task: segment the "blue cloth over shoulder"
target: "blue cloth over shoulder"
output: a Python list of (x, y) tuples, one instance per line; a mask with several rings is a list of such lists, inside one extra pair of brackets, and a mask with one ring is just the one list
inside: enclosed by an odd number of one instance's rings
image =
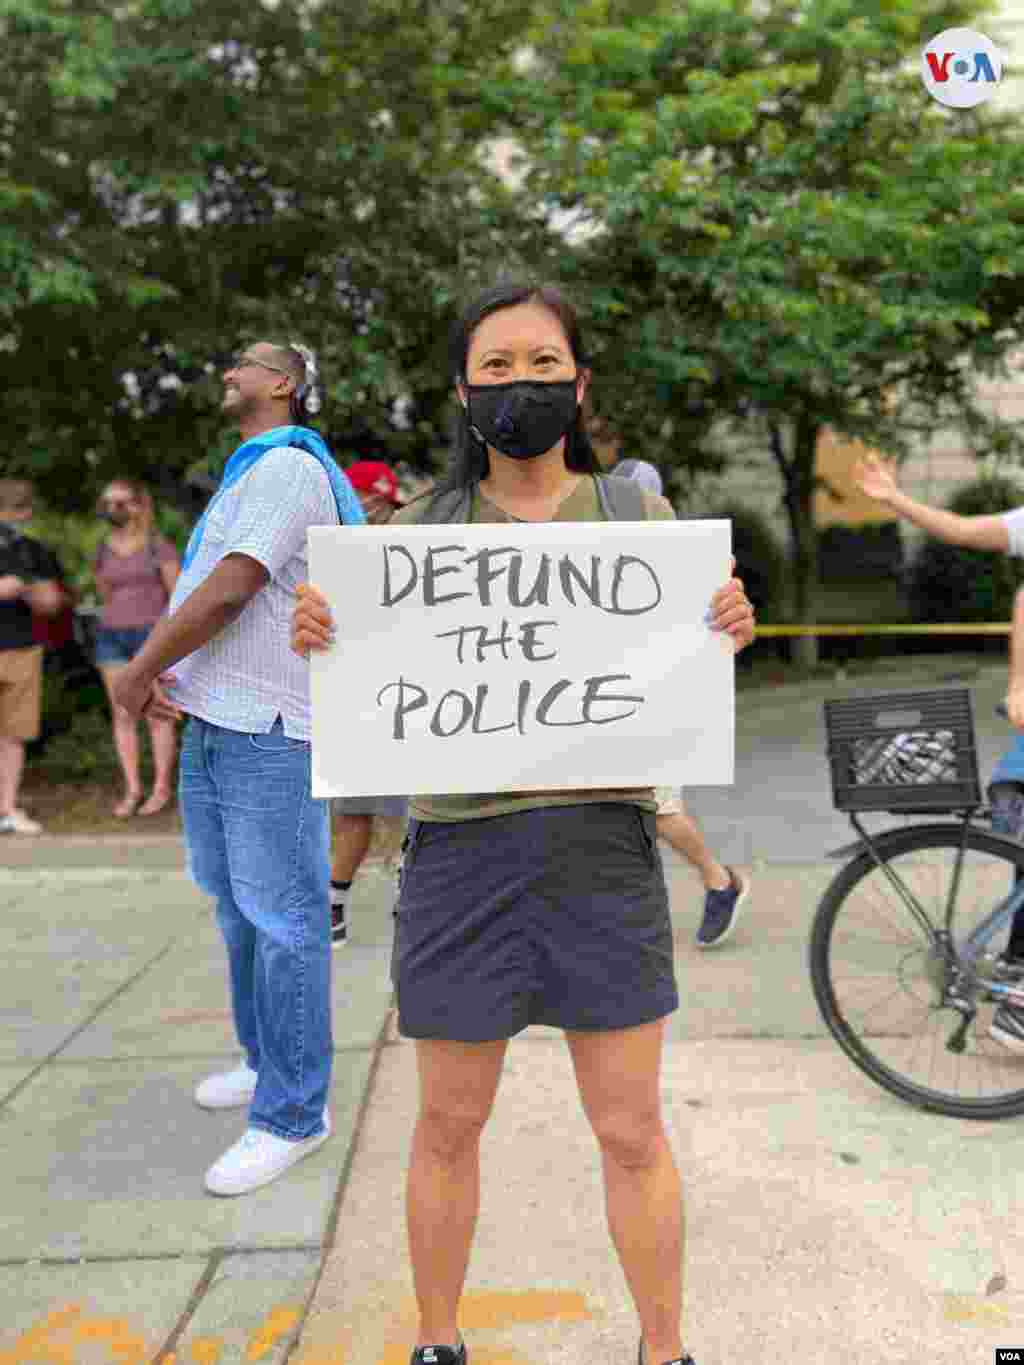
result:
[(232, 486), (272, 449), (283, 447), (296, 447), (314, 456), (324, 469), (328, 477), (337, 507), (339, 520), (343, 524), (364, 524), (366, 519), (360, 502), (348, 479), (336, 462), (319, 433), (308, 427), (285, 425), (268, 430), (248, 440), (236, 449), (226, 464), (220, 485), (191, 533), (182, 562), (182, 568), (187, 570), (201, 543), (209, 511), (219, 497)]

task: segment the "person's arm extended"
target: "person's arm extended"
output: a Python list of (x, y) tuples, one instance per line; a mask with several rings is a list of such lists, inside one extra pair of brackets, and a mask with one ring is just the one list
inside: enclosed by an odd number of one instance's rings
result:
[(46, 617), (56, 616), (63, 608), (66, 600), (64, 591), (56, 580), (39, 580), (25, 585), (21, 593), (21, 598), (33, 613)]
[(897, 516), (908, 520), (935, 538), (951, 544), (975, 549), (1007, 552), (1009, 548), (1009, 531), (1001, 514), (966, 516), (916, 501), (898, 489), (892, 469), (874, 454), (858, 459), (853, 471), (853, 479), (857, 487), (869, 497), (890, 507)]
[(268, 570), (255, 559), (243, 554), (228, 554), (171, 616), (162, 618), (156, 625), (140, 652), (117, 675), (113, 688), (117, 703), (137, 717), (144, 711), (157, 717), (177, 715), (177, 711), (164, 695), (157, 680), (170, 667), (214, 638), (237, 619), (249, 602), (269, 581)]
[(1015, 728), (1024, 730), (1024, 588), (1018, 590), (1015, 596), (1011, 626), (1009, 660), (1009, 675), (1006, 699), (1008, 717)]

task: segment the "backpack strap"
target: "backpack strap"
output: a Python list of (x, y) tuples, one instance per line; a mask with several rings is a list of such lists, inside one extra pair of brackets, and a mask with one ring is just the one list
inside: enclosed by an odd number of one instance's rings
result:
[(612, 475), (595, 475), (599, 501), (606, 519), (618, 521), (640, 521), (648, 519), (646, 501), (641, 487), (633, 481), (624, 477)]

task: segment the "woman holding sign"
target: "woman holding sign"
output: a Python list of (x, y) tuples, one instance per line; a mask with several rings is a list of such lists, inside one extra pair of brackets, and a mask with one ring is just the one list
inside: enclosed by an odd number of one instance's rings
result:
[[(667, 893), (655, 840), (655, 794), (648, 788), (412, 797), (393, 963), (401, 1032), (417, 1040), (420, 1099), (408, 1181), (408, 1237), (420, 1319), (413, 1365), (465, 1365), (467, 1351), (456, 1326), (479, 1198), (479, 1141), (495, 1096), (509, 1038), (533, 1022), (565, 1029), (583, 1105), (601, 1149), (610, 1229), (641, 1323), (640, 1365), (693, 1365), (681, 1339), (682, 1189), (660, 1115), (659, 1082), (664, 1020), (678, 1005)], [(461, 414), (451, 470), (438, 489), (401, 510), (392, 523), (568, 522), (617, 520), (613, 480), (602, 480), (582, 424), (581, 405), (589, 378), (577, 318), (555, 288), (507, 284), (484, 293), (470, 307), (453, 333), (452, 364)], [(299, 654), (331, 646), (333, 622), (325, 598), (311, 587), (301, 587), (294, 616), (292, 646)], [(753, 611), (735, 578), (711, 602), (711, 623), (742, 648), (754, 638)], [(629, 520), (673, 518), (671, 505), (654, 494), (633, 488)]]

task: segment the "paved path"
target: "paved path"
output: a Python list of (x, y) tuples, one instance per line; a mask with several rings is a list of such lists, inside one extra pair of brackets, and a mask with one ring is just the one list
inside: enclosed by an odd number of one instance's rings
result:
[[(335, 1138), (278, 1183), (239, 1200), (206, 1197), (201, 1174), (240, 1131), (239, 1114), (203, 1114), (190, 1098), (197, 1078), (235, 1060), (221, 947), (209, 904), (186, 881), (175, 841), (39, 840), (0, 845), (0, 1365), (133, 1365), (173, 1355), (178, 1365), (291, 1360), (298, 1365), (406, 1365), (411, 1304), (402, 1215), (403, 1175), (414, 1105), (414, 1050), (395, 1035), (388, 971), (391, 879), (387, 868), (369, 867), (356, 888), (351, 944), (336, 957)], [(748, 1360), (991, 1362), (995, 1345), (1024, 1347), (1024, 1233), (1018, 1230), (1020, 1122), (969, 1124), (918, 1113), (868, 1083), (824, 1035), (808, 985), (804, 950), (813, 909), (835, 868), (822, 854), (848, 838), (848, 825), (832, 811), (819, 722), (824, 685), (741, 697), (736, 789), (693, 793), (690, 803), (726, 856), (753, 869), (754, 899), (733, 942), (706, 954), (691, 945), (701, 898), (687, 867), (668, 861), (683, 1007), (670, 1023), (664, 1082), (667, 1114), (687, 1188), (687, 1331), (699, 1365)], [(484, 1150), (484, 1201), (462, 1321), (477, 1365), (573, 1362), (604, 1365), (635, 1359), (635, 1321), (605, 1230), (596, 1150), (580, 1111), (563, 1042), (553, 1030), (531, 1029), (513, 1042)], [(1004, 675), (995, 663), (973, 681), (983, 766), (990, 766), (1008, 732), (992, 713)], [(880, 690), (935, 682), (934, 663), (885, 680)]]

